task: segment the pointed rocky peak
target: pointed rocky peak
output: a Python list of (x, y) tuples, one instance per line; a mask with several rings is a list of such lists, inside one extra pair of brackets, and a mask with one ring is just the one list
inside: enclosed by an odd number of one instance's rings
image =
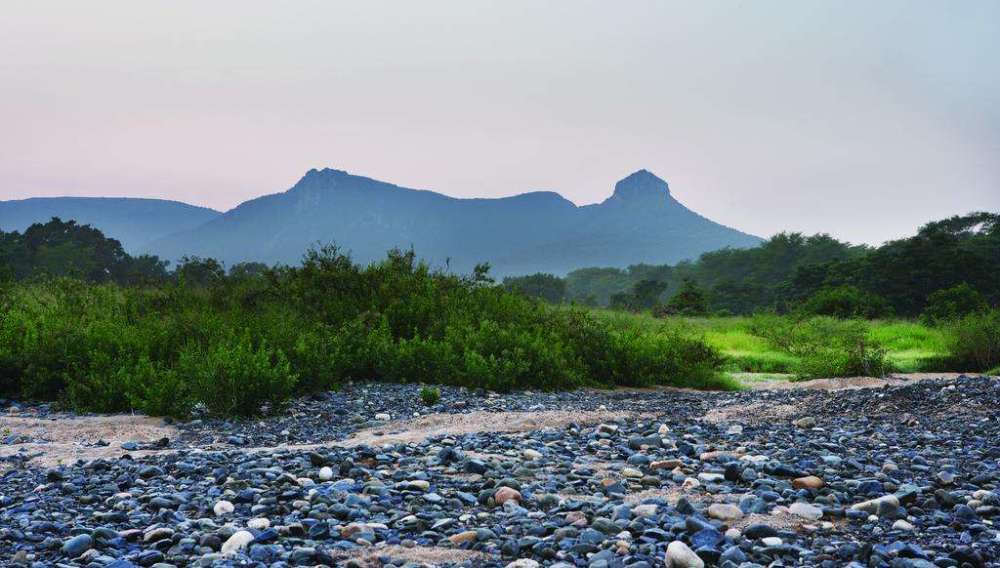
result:
[(331, 169), (330, 168), (318, 169), (313, 168), (307, 171), (306, 174), (292, 187), (298, 187), (304, 185), (308, 185), (320, 183), (325, 183), (337, 178), (347, 177), (351, 176), (346, 171)]
[(642, 202), (655, 201), (663, 201), (670, 196), (668, 183), (645, 169), (641, 169), (631, 174), (625, 178), (617, 182), (611, 199), (618, 201), (638, 201)]

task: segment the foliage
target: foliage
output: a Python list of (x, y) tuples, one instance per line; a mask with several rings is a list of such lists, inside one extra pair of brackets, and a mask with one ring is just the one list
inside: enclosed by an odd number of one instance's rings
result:
[(883, 317), (889, 314), (912, 318), (924, 311), (936, 291), (966, 283), (990, 305), (1000, 304), (1000, 220), (999, 214), (979, 212), (930, 223), (920, 228), (915, 236), (889, 242), (877, 248), (850, 245), (826, 235), (805, 236), (798, 233), (781, 233), (750, 249), (723, 249), (703, 254), (695, 262), (682, 262), (672, 266), (633, 265), (626, 268), (586, 268), (570, 272), (565, 279), (568, 300), (589, 305), (611, 306), (629, 310), (642, 309), (631, 294), (640, 281), (650, 280), (666, 284), (665, 295), (675, 295), (689, 278), (707, 291), (709, 311), (748, 315), (760, 311), (787, 313), (804, 304), (807, 312), (842, 317)]
[(797, 358), (797, 362), (791, 370), (801, 378), (859, 376), (882, 376), (891, 370), (885, 347), (869, 336), (867, 323), (861, 320), (841, 320), (824, 316), (801, 319), (768, 315), (757, 315), (751, 320), (750, 328), (755, 334), (768, 340), (772, 345)]
[(180, 351), (177, 369), (178, 374), (188, 379), (198, 398), (212, 413), (222, 416), (259, 414), (266, 403), (281, 403), (291, 394), (297, 378), (284, 354), (279, 350), (270, 349), (265, 340), (260, 340), (255, 344), (248, 332), (240, 336), (231, 335), (204, 349), (190, 346)]
[(158, 414), (184, 415), (197, 407), (222, 416), (251, 415), (276, 408), (293, 394), (332, 388), (350, 379), (434, 382), (503, 390), (530, 388), (555, 389), (594, 386), (673, 384), (706, 387), (729, 387), (718, 375), (722, 356), (698, 339), (649, 334), (642, 330), (620, 329), (579, 310), (554, 307), (492, 284), (485, 264), (467, 278), (431, 270), (411, 252), (391, 251), (383, 261), (362, 268), (333, 246), (308, 252), (300, 266), (271, 268), (248, 266), (226, 273), (212, 259), (185, 259), (178, 268), (178, 276), (155, 285), (127, 286), (65, 278), (41, 278), (0, 286), (0, 386), (8, 393), (27, 398), (58, 400), (80, 410), (120, 411), (132, 408)]
[(987, 310), (988, 305), (982, 295), (968, 284), (963, 282), (955, 286), (938, 290), (928, 296), (927, 304), (921, 316), (922, 321), (931, 325), (939, 324), (955, 320), (970, 314)]
[(440, 400), (441, 394), (440, 389), (436, 387), (425, 386), (420, 389), (419, 395), (423, 404), (427, 406), (432, 406)]
[(708, 303), (706, 294), (703, 289), (694, 282), (695, 281), (687, 277), (684, 281), (680, 290), (671, 297), (664, 307), (662, 313), (673, 315), (696, 316), (706, 315), (708, 312)]
[(566, 296), (566, 280), (550, 274), (537, 273), (532, 275), (517, 277), (506, 277), (503, 281), (503, 285), (507, 290), (519, 293), (529, 297), (537, 298), (550, 303), (555, 304), (563, 302)]
[(955, 321), (948, 326), (947, 331), (951, 347), (951, 352), (955, 365), (962, 369), (984, 371), (1000, 365), (1000, 308), (987, 311), (971, 313)]
[(611, 307), (618, 309), (624, 309), (632, 311), (638, 311), (652, 308), (659, 305), (661, 296), (666, 290), (668, 285), (664, 282), (652, 279), (643, 279), (634, 284), (630, 292), (621, 292), (611, 295), (610, 302)]
[(829, 316), (841, 319), (849, 319), (856, 318), (873, 319), (890, 315), (891, 311), (884, 299), (851, 285), (823, 287), (807, 299), (798, 307), (798, 311), (806, 315)]
[(87, 225), (79, 225), (74, 220), (64, 221), (53, 217), (49, 222), (33, 224), (22, 233), (0, 231), (0, 282), (7, 280), (22, 280), (33, 277), (73, 277), (93, 282), (116, 282), (122, 284), (140, 284), (163, 281), (166, 277), (166, 263), (152, 256), (131, 257), (124, 250), (119, 241), (105, 237), (99, 230)]

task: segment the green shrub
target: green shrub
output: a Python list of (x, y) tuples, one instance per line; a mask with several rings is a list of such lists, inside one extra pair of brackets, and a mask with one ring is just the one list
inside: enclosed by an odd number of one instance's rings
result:
[(692, 279), (685, 279), (679, 291), (671, 297), (668, 302), (653, 314), (661, 317), (669, 315), (698, 316), (706, 315), (709, 310), (708, 302), (706, 293)]
[(144, 357), (137, 361), (135, 365), (126, 370), (127, 375), (121, 378), (121, 382), (126, 385), (129, 401), (132, 407), (152, 415), (163, 416), (185, 417), (189, 414), (194, 404), (194, 396), (191, 383), (183, 378), (176, 369), (157, 364)]
[(425, 386), (421, 388), (419, 395), (424, 405), (428, 406), (432, 406), (440, 400), (441, 395), (440, 388)]
[(189, 347), (180, 352), (177, 373), (190, 383), (192, 400), (205, 406), (211, 413), (221, 416), (241, 415), (246, 416), (260, 414), (265, 404), (276, 407), (284, 403), (290, 395), (297, 379), (283, 353), (270, 349), (264, 340), (255, 345), (248, 334), (226, 338), (207, 348)]
[(926, 306), (921, 316), (921, 321), (929, 325), (937, 325), (952, 321), (973, 313), (986, 311), (989, 306), (980, 293), (975, 288), (964, 282), (950, 288), (938, 290), (928, 296)]
[(765, 338), (775, 347), (797, 358), (797, 362), (792, 367), (791, 371), (801, 378), (860, 376), (882, 376), (891, 371), (892, 367), (887, 358), (887, 352), (880, 342), (871, 337), (867, 323), (861, 320), (840, 320), (830, 317), (812, 317), (800, 319), (770, 315), (757, 315), (752, 318), (749, 327), (754, 334)]
[(951, 323), (947, 328), (951, 355), (955, 366), (965, 370), (983, 371), (1000, 365), (1000, 309), (993, 309), (988, 311), (969, 314)]
[(218, 415), (246, 417), (277, 406), (294, 394), (334, 388), (349, 379), (429, 382), (496, 389), (565, 389), (586, 386), (675, 384), (705, 388), (731, 386), (720, 381), (721, 357), (700, 338), (660, 333), (643, 326), (618, 326), (574, 309), (557, 308), (491, 284), (483, 268), (469, 278), (432, 271), (411, 253), (392, 251), (384, 261), (362, 268), (332, 247), (310, 253), (300, 268), (241, 270), (228, 277), (211, 261), (189, 260), (184, 278), (152, 287), (123, 287), (112, 284), (89, 284), (67, 279), (6, 284), (0, 290), (0, 390), (18, 397), (61, 401), (79, 410), (116, 411), (135, 409), (155, 414), (184, 415), (199, 403)]

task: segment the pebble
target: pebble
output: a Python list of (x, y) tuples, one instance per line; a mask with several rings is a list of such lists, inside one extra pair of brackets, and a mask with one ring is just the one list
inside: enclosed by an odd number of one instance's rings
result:
[(712, 518), (724, 521), (730, 521), (739, 519), (743, 517), (743, 512), (738, 506), (730, 504), (721, 504), (718, 503), (708, 506), (708, 516)]
[(705, 565), (704, 561), (682, 541), (673, 541), (668, 545), (664, 559), (667, 568), (703, 568)]
[(75, 558), (81, 555), (90, 549), (93, 544), (93, 540), (91, 536), (87, 534), (81, 534), (66, 540), (62, 546), (62, 551), (64, 555), (71, 558)]
[[(1000, 467), (995, 440), (1000, 439), (1000, 424), (993, 417), (1000, 400), (999, 383), (968, 377), (947, 382), (958, 386), (943, 399), (938, 381), (923, 381), (875, 389), (714, 393), (664, 391), (489, 394), (444, 386), (434, 412), (577, 412), (580, 418), (531, 432), (435, 433), (429, 440), (352, 446), (333, 444), (370, 425), (375, 414), (406, 416), (424, 409), (417, 385), (356, 383), (291, 402), (282, 414), (244, 422), (207, 418), (176, 424), (178, 434), (163, 442), (136, 440), (136, 449), (163, 447), (188, 451), (114, 457), (44, 469), (22, 462), (0, 474), (0, 558), (38, 566), (244, 566), (351, 565), (341, 554), (379, 555), (380, 565), (401, 568), (413, 559), (392, 556), (415, 547), (466, 549), (484, 554), (483, 567), (554, 566), (561, 568), (647, 568), (659, 566), (804, 566), (981, 567), (1000, 559)], [(734, 417), (719, 425), (702, 419), (711, 410), (736, 405), (755, 405), (755, 420)], [(787, 407), (816, 421), (806, 428), (768, 413)], [(588, 423), (586, 413), (602, 406), (623, 417)], [(31, 404), (18, 406), (15, 413), (56, 413)], [(740, 530), (728, 526), (751, 515), (756, 520)], [(783, 514), (798, 517), (791, 531)], [(309, 450), (283, 446), (310, 443)]]
[(221, 546), (221, 553), (224, 555), (229, 555), (239, 551), (247, 547), (250, 543), (254, 541), (254, 536), (251, 532), (244, 530), (240, 530), (231, 535)]
[(213, 507), (213, 511), (216, 516), (224, 516), (232, 513), (235, 511), (235, 507), (233, 503), (229, 501), (225, 500), (219, 500)]
[(792, 514), (805, 519), (812, 520), (819, 520), (823, 515), (823, 511), (821, 508), (802, 502), (797, 502), (789, 505), (789, 512)]
[(797, 489), (810, 489), (814, 490), (822, 488), (825, 484), (823, 480), (816, 476), (806, 476), (797, 478), (792, 481), (792, 486)]

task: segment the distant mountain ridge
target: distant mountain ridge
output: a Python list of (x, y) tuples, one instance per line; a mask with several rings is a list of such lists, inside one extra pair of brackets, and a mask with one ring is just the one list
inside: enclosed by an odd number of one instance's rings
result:
[(296, 264), (311, 245), (333, 242), (351, 253), (356, 262), (380, 260), (391, 247), (413, 248), (419, 256), (436, 266), (467, 273), (478, 262), (490, 262), (497, 275), (522, 274), (541, 271), (562, 274), (584, 266), (624, 266), (640, 263), (672, 263), (725, 247), (754, 247), (762, 239), (708, 220), (682, 205), (670, 193), (667, 182), (642, 169), (616, 183), (613, 194), (602, 203), (579, 207), (555, 192), (541, 191), (500, 198), (455, 198), (430, 191), (407, 188), (334, 169), (312, 170), (285, 192), (252, 199), (193, 228), (178, 231), (148, 243), (144, 250), (173, 261), (186, 254), (217, 258), (229, 264), (250, 260), (272, 263)]
[(23, 231), (33, 223), (46, 222), (53, 217), (76, 221), (81, 224), (89, 224), (99, 229), (107, 236), (121, 241), (126, 250), (133, 253), (145, 250), (148, 244), (171, 233), (193, 229), (218, 216), (220, 212), (207, 208), (169, 200), (136, 198), (84, 197), (40, 197), (17, 200), (0, 201), (0, 231)]

